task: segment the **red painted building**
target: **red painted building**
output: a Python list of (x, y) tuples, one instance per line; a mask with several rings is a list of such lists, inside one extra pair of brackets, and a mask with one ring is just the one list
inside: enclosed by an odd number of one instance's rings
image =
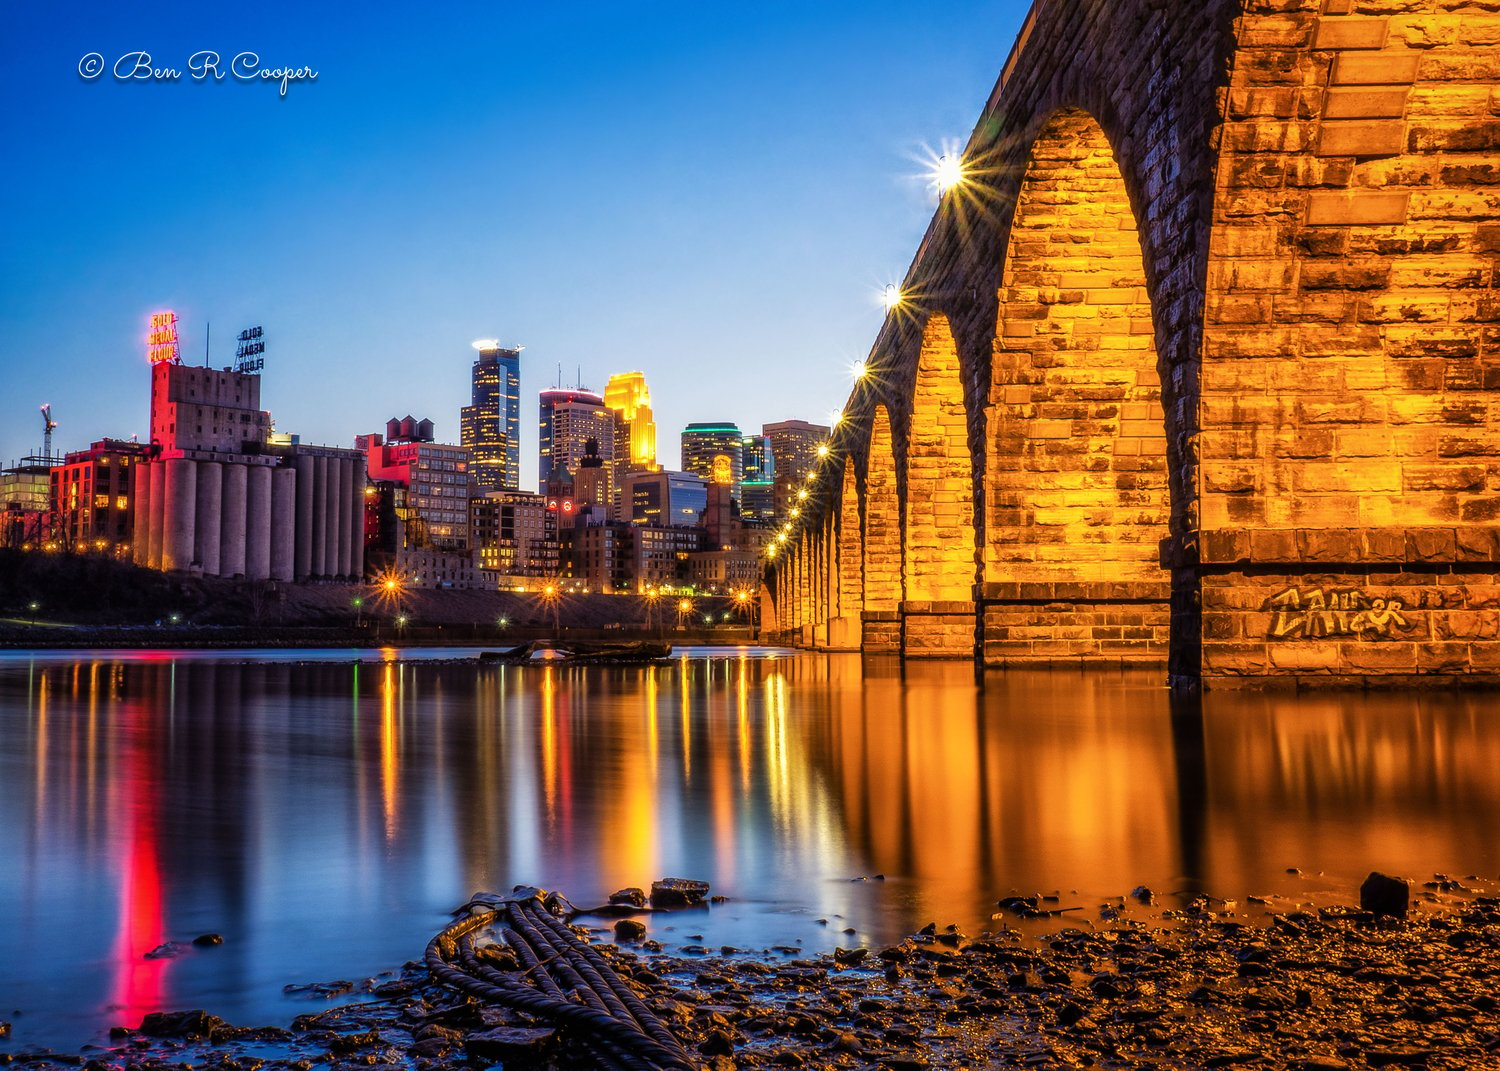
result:
[(87, 450), (67, 454), (63, 464), (53, 469), (50, 476), (50, 540), (68, 551), (130, 555), (135, 523), (135, 502), (131, 475), (152, 450), (147, 444), (108, 439), (93, 443)]

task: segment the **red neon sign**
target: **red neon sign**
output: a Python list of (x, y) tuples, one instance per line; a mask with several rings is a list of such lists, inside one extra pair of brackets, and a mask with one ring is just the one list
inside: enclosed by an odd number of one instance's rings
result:
[(149, 363), (156, 364), (166, 361), (177, 362), (179, 358), (179, 349), (176, 313), (170, 310), (153, 313), (148, 320), (147, 352)]

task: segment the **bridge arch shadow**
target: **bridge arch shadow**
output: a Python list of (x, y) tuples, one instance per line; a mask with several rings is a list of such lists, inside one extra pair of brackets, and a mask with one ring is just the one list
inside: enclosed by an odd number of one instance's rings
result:
[(1120, 166), (1102, 126), (1084, 110), (1066, 109), (1054, 113), (1034, 141), (1019, 188), (1002, 269), (986, 419), (982, 627), (983, 658), (988, 665), (1062, 660), (1161, 662), (1168, 647), (1170, 580), (1160, 564), (1160, 543), (1167, 538), (1170, 512), (1168, 457), (1151, 303), (1138, 223)]

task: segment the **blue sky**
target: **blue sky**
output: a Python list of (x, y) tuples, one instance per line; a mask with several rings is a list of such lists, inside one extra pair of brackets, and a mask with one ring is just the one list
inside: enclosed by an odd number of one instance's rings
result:
[[(535, 393), (562, 377), (600, 389), (612, 371), (643, 369), (652, 390), (665, 462), (676, 464), (678, 433), (688, 421), (733, 420), (746, 429), (789, 417), (821, 421), (848, 393), (847, 365), (865, 355), (881, 322), (878, 288), (902, 276), (935, 206), (918, 159), (967, 137), (1007, 55), (1026, 5), (1019, 0), (920, 5), (907, 3), (365, 4), (335, 15), (308, 3), (6, 3), (0, 4), (4, 227), (0, 251), (0, 464), (40, 445), (40, 403), (53, 404), (59, 450), (147, 430), (146, 320), (151, 310), (173, 308), (181, 319), (184, 360), (201, 364), (209, 321), (214, 365), (230, 364), (237, 330), (263, 324), (267, 342), (263, 398), (281, 430), (340, 446), (406, 412), (435, 420), (440, 440), (456, 441), (475, 337), (523, 344), (523, 474), (535, 468)], [(258, 53), (261, 68), (316, 68), (317, 81), (290, 84), (189, 79), (188, 57), (202, 50)], [(173, 83), (80, 78), (80, 59), (98, 52), (107, 64), (138, 50), (185, 75)]]

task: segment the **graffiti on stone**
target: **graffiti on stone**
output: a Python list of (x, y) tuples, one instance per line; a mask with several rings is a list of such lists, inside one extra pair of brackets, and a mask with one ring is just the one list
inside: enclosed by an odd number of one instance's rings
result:
[(1373, 596), (1357, 588), (1333, 589), (1314, 588), (1303, 590), (1291, 587), (1269, 598), (1264, 606), (1273, 613), (1270, 629), (1270, 639), (1310, 639), (1340, 636), (1358, 636), (1366, 638), (1383, 638), (1391, 636), (1394, 630), (1408, 631), (1412, 626), (1403, 613), (1405, 607), (1401, 598)]

